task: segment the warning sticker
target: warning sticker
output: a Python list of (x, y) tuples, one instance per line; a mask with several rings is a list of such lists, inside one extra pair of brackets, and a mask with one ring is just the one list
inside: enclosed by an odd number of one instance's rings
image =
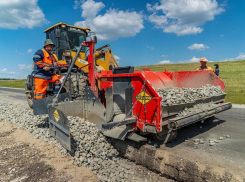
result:
[(80, 59), (78, 59), (78, 62), (85, 64), (88, 64), (88, 62)]
[(57, 122), (58, 122), (60, 118), (59, 114), (57, 110), (55, 110), (54, 113), (54, 117), (56, 121)]
[(152, 96), (151, 96), (144, 91), (143, 91), (137, 95), (136, 98), (136, 99), (144, 105), (152, 100)]

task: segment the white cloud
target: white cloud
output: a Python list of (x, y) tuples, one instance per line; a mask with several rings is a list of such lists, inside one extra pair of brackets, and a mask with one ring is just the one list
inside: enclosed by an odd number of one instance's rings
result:
[(245, 60), (245, 54), (244, 53), (240, 53), (238, 57), (235, 59), (240, 60)]
[(81, 7), (83, 11), (82, 10), (82, 15), (80, 15), (84, 18), (93, 18), (106, 6), (101, 2), (96, 2), (92, 0), (88, 0), (84, 2), (81, 6)]
[(199, 62), (200, 58), (196, 58), (195, 56), (188, 61), (190, 62)]
[(8, 69), (7, 68), (3, 68), (0, 72), (6, 74), (15, 74), (15, 72), (8, 71)]
[(18, 65), (21, 71), (22, 70), (32, 70), (32, 65), (30, 63), (29, 65), (23, 64), (18, 64)]
[(74, 4), (73, 8), (76, 9), (80, 6), (80, 1), (76, 0), (74, 0)]
[(154, 50), (156, 48), (149, 46), (145, 46), (148, 48)]
[(0, 3), (0, 10), (1, 8), (0, 15), (0, 28), (12, 29), (25, 28), (32, 28), (36, 26), (40, 26), (44, 23), (48, 23), (48, 22), (45, 18), (45, 16), (40, 8), (37, 4), (38, 0), (1, 0)]
[(153, 12), (149, 17), (149, 21), (155, 24), (155, 28), (163, 29), (163, 32), (170, 33), (174, 33), (179, 36), (202, 33), (203, 29), (201, 26), (204, 25), (208, 21), (212, 21), (216, 15), (218, 15), (225, 11), (224, 8), (224, 4), (219, 5), (216, 0), (159, 0), (160, 2), (153, 5), (147, 3), (146, 7), (149, 12)]
[(115, 55), (114, 54), (114, 58), (117, 60), (120, 60), (121, 58)]
[(170, 64), (172, 62), (169, 60), (162, 60), (164, 61), (160, 61), (156, 64)]
[(152, 5), (148, 3), (146, 5), (147, 11), (154, 11), (154, 8), (152, 8)]
[(28, 49), (27, 53), (31, 53), (32, 51), (32, 49)]
[(6, 73), (7, 72), (7, 68), (3, 68), (0, 72), (2, 73)]
[(235, 61), (237, 59), (235, 58), (226, 58), (228, 59), (219, 60), (222, 61)]
[(238, 56), (235, 58), (229, 58), (221, 60), (219, 61), (232, 61), (241, 60), (245, 60), (245, 53), (240, 53), (239, 56)]
[(188, 49), (193, 50), (204, 50), (209, 48), (209, 47), (203, 44), (198, 44), (196, 43), (188, 47)]
[(224, 35), (220, 35), (220, 37), (224, 37)]
[(168, 20), (166, 16), (162, 15), (156, 15), (156, 13), (154, 13), (149, 16), (149, 21), (153, 23), (154, 23), (156, 28), (162, 28), (163, 25), (167, 25), (168, 24)]
[(168, 55), (162, 55), (162, 57), (168, 57)]
[(83, 2), (81, 6), (82, 14), (81, 16), (86, 20), (82, 21), (75, 22), (75, 26), (88, 27), (92, 29), (92, 31), (96, 32), (97, 36), (99, 40), (114, 40), (120, 37), (132, 37), (136, 35), (138, 33), (144, 28), (143, 23), (143, 17), (142, 13), (139, 13), (135, 11), (122, 11), (117, 9), (113, 9), (111, 8), (104, 14), (96, 15), (106, 6), (101, 2), (96, 2), (92, 0), (88, 0), (84, 2)]

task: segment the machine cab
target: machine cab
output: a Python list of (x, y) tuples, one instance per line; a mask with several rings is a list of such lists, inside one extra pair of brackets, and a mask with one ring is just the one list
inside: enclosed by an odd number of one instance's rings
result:
[[(90, 30), (89, 28), (75, 27), (77, 26), (68, 25), (65, 23), (58, 23), (53, 26), (45, 30), (44, 33), (46, 33), (46, 39), (51, 39), (55, 45), (53, 52), (57, 57), (57, 59), (60, 62), (64, 61), (69, 62), (73, 59), (72, 58), (76, 53), (78, 49), (82, 42), (86, 41), (86, 37), (88, 33)], [(85, 50), (86, 52), (85, 47), (83, 47), (80, 55), (82, 60), (83, 58), (84, 60)]]

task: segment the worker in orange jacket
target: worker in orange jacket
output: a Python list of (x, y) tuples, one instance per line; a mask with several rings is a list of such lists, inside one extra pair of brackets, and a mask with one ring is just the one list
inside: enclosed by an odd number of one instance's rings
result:
[(195, 70), (203, 71), (207, 71), (208, 70), (214, 72), (214, 71), (211, 67), (207, 67), (207, 64), (208, 60), (204, 57), (199, 60), (201, 64), (201, 66)]
[(52, 40), (48, 39), (44, 41), (44, 49), (40, 49), (35, 53), (33, 57), (34, 65), (34, 70), (32, 73), (32, 75), (34, 79), (35, 84), (34, 99), (41, 99), (46, 97), (46, 92), (49, 81), (50, 82), (54, 83), (55, 85), (53, 93), (57, 94), (60, 88), (61, 84), (60, 79), (63, 77), (54, 73), (54, 68), (57, 61), (56, 60), (54, 56), (51, 52), (55, 46)]

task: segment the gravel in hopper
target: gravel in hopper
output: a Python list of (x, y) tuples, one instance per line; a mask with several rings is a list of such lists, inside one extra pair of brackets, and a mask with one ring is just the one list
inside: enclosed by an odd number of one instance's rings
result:
[(197, 100), (199, 100), (209, 98), (215, 96), (219, 96), (225, 94), (221, 88), (220, 86), (213, 86), (209, 84), (205, 85), (200, 88), (176, 88), (158, 89), (159, 96), (160, 95), (162, 98), (162, 105), (167, 106), (178, 105), (180, 104), (193, 103)]

